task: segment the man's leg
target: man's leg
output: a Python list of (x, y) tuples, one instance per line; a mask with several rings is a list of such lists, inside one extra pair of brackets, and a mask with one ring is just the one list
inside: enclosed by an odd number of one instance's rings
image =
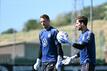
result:
[(87, 63), (85, 64), (83, 64), (81, 68), (81, 71), (95, 71), (95, 66), (93, 64)]
[(64, 71), (63, 66), (62, 66), (60, 70), (56, 70), (56, 66), (55, 68), (56, 63), (42, 63), (42, 64), (39, 70), (37, 71)]
[(48, 63), (46, 67), (46, 71), (56, 71), (55, 66), (56, 63)]
[(42, 63), (39, 69), (37, 70), (40, 71), (47, 71), (45, 70), (46, 68), (47, 63), (46, 65), (46, 63)]

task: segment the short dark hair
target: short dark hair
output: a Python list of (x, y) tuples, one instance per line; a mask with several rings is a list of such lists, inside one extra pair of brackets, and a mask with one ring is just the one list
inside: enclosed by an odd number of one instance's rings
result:
[(79, 16), (75, 19), (78, 20), (79, 20), (80, 24), (82, 21), (84, 25), (87, 26), (88, 20), (89, 19), (85, 16)]
[(48, 15), (46, 14), (44, 14), (39, 17), (41, 18), (45, 18), (50, 21), (50, 19)]

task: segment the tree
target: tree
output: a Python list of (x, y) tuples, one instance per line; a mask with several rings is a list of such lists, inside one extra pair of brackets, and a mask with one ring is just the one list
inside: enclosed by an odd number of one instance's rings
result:
[(40, 28), (40, 24), (38, 24), (37, 20), (31, 19), (27, 21), (24, 26), (23, 31), (28, 31)]
[(7, 34), (16, 33), (18, 31), (14, 30), (16, 29), (10, 28), (9, 29), (1, 33), (2, 34)]
[(63, 14), (59, 14), (56, 18), (54, 25), (57, 26), (62, 26), (71, 24), (71, 13), (61, 13)]
[[(106, 3), (93, 7), (93, 20), (100, 19), (106, 19), (107, 14), (107, 10), (106, 6), (107, 8), (107, 3)], [(90, 7), (86, 7), (80, 11), (84, 12), (82, 14), (88, 17), (89, 19), (90, 15)]]

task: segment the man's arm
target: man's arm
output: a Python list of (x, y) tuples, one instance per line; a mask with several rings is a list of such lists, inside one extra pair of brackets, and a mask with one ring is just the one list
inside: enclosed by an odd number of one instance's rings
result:
[(84, 42), (81, 44), (77, 43), (73, 43), (72, 46), (78, 49), (82, 49), (86, 47), (88, 44), (89, 43)]
[(57, 61), (56, 66), (55, 66), (58, 71), (61, 71), (62, 69), (62, 65), (63, 55), (63, 51), (61, 43), (59, 43), (56, 36), (57, 36), (58, 31), (56, 32), (55, 33), (55, 42), (57, 49), (57, 56), (58, 54)]
[(82, 49), (89, 45), (92, 41), (93, 43), (94, 35), (94, 34), (90, 32), (89, 31), (86, 37), (85, 36), (81, 37), (85, 39), (81, 40), (81, 43), (73, 43), (72, 46), (78, 49)]
[(62, 63), (64, 65), (67, 65), (71, 63), (72, 61), (73, 60), (79, 57), (80, 57), (80, 53), (78, 51), (78, 53), (70, 57), (68, 56), (64, 56), (64, 60), (63, 58)]
[(62, 47), (60, 43), (58, 43), (57, 47), (57, 51), (58, 55), (60, 55), (63, 59), (63, 51)]
[(42, 51), (40, 47), (39, 49), (38, 58), (41, 59), (42, 57)]
[(58, 54), (56, 66), (57, 71), (62, 71), (62, 64), (63, 56), (63, 52), (61, 44), (59, 42), (59, 45), (57, 47), (57, 52)]

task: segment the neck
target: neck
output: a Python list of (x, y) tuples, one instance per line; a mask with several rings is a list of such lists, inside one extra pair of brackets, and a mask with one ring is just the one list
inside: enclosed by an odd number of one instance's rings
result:
[(48, 26), (44, 28), (46, 29), (47, 30), (52, 26)]
[(44, 26), (45, 29), (47, 29), (51, 26), (49, 24), (48, 26)]
[(87, 27), (84, 27), (82, 30), (82, 32), (85, 32), (87, 29)]

